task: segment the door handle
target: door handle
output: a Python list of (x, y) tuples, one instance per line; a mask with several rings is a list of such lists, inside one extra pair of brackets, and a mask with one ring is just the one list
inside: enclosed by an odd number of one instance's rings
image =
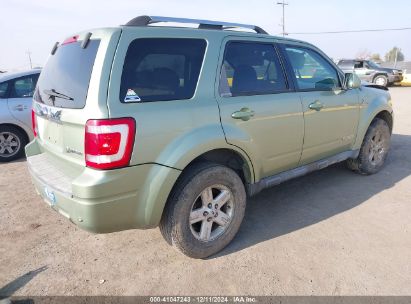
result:
[(231, 117), (235, 119), (240, 119), (244, 121), (246, 121), (250, 119), (250, 118), (254, 116), (255, 112), (251, 110), (250, 109), (245, 107), (246, 108), (243, 108), (238, 111), (232, 113)]
[(322, 103), (317, 100), (318, 101), (312, 102), (314, 103), (309, 104), (309, 108), (313, 110), (319, 111), (325, 106)]
[(16, 105), (13, 109), (13, 110), (18, 111), (22, 111), (28, 108), (26, 107), (28, 106), (23, 105)]

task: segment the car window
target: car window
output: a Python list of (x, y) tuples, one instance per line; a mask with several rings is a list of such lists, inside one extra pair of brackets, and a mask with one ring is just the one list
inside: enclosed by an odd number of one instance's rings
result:
[(39, 75), (40, 74), (35, 74), (31, 75), (19, 78), (11, 82), (11, 87), (10, 98), (26, 98), (31, 97), (33, 96), (36, 85)]
[(341, 60), (338, 62), (338, 66), (342, 67), (343, 68), (353, 68), (354, 64), (354, 61), (350, 60)]
[[(62, 108), (80, 109), (85, 107), (88, 93), (90, 80), (100, 43), (100, 39), (91, 39), (85, 48), (82, 47), (82, 42), (78, 41), (69, 42), (60, 44), (53, 55), (49, 56), (46, 64), (42, 70), (38, 83), (38, 89), (35, 94), (34, 99), (38, 102)], [(50, 95), (49, 92), (58, 92), (61, 96)]]
[(141, 38), (133, 41), (130, 45), (127, 52), (125, 60), (121, 79), (120, 98), (121, 102), (146, 102), (189, 99), (193, 97), (197, 84), (206, 48), (206, 40), (198, 39)]
[(7, 95), (8, 83), (9, 82), (2, 82), (4, 83), (0, 83), (0, 98), (7, 98), (6, 93)]
[(282, 68), (277, 54), (273, 45), (265, 43), (243, 42), (229, 42), (226, 47), (225, 51), (223, 64), (220, 77), (220, 82), (219, 91), (221, 96), (230, 96), (253, 95), (270, 94), (287, 90), (287, 86)]
[(286, 53), (293, 69), (298, 88), (302, 90), (332, 90), (341, 86), (338, 74), (336, 70), (328, 61), (315, 51), (309, 49), (296, 47), (286, 47)]
[(355, 68), (363, 68), (364, 66), (364, 65), (363, 61), (356, 61), (354, 67)]
[(370, 68), (377, 69), (381, 68), (382, 67), (378, 64), (372, 61), (367, 61), (367, 63)]

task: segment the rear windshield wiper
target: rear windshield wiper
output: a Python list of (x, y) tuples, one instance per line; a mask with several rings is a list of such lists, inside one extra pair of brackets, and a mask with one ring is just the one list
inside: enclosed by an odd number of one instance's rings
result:
[(75, 100), (71, 97), (58, 92), (53, 89), (50, 90), (43, 90), (43, 92), (47, 95), (49, 95), (49, 98), (53, 100), (51, 101), (54, 101), (54, 98), (57, 97), (62, 99), (71, 100)]

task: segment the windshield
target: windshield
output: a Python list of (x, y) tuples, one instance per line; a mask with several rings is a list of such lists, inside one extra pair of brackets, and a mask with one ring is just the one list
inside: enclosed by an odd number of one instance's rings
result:
[(366, 62), (368, 63), (370, 67), (375, 68), (380, 68), (382, 67), (378, 64), (372, 61), (370, 61)]
[(81, 48), (81, 42), (75, 42), (59, 46), (55, 54), (50, 56), (40, 76), (34, 98), (36, 101), (50, 105), (63, 108), (74, 108), (78, 109), (84, 107), (86, 103), (87, 93), (92, 71), (100, 40), (90, 40), (86, 48)]

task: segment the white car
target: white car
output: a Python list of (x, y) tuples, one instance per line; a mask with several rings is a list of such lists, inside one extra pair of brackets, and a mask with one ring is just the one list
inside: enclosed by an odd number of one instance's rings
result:
[(19, 158), (24, 155), (24, 148), (27, 143), (33, 139), (33, 135), (31, 125), (31, 118), (32, 98), (41, 69), (34, 69), (32, 70), (15, 73), (5, 73), (0, 75), (0, 162), (8, 162)]

